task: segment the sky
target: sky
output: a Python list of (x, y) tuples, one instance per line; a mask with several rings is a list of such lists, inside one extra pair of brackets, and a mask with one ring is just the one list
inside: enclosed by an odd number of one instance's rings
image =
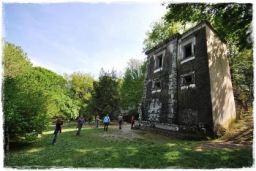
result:
[(130, 59), (137, 59), (143, 61), (146, 57), (143, 51), (143, 41), (146, 37), (146, 32), (151, 29), (150, 25), (161, 18), (166, 12), (166, 7), (161, 5), (161, 1), (135, 1), (131, 2), (117, 1), (88, 1), (84, 0), (79, 2), (65, 1), (34, 1), (37, 3), (26, 3), (32, 1), (2, 1), (2, 34), (6, 41), (22, 48), (34, 66), (40, 66), (50, 70), (60, 75), (65, 73), (70, 74), (74, 72), (81, 72), (91, 74), (94, 78), (98, 78), (101, 68), (105, 71), (110, 71), (113, 69), (118, 72), (124, 72)]

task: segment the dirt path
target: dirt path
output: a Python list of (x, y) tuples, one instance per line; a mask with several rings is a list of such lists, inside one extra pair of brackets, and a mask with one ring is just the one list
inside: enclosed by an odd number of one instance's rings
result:
[[(138, 129), (131, 129), (130, 124), (125, 122), (122, 126), (122, 130), (118, 128), (118, 124), (114, 123), (112, 123), (109, 127), (109, 131), (104, 131), (99, 135), (105, 138), (108, 138), (114, 141), (125, 141), (127, 140), (132, 141), (138, 139), (150, 139), (157, 143), (162, 144), (168, 143), (170, 140), (168, 137), (160, 135), (155, 134)], [(252, 144), (245, 144), (237, 143), (230, 141), (227, 142), (223, 141), (211, 141), (207, 142), (200, 142), (196, 147), (195, 145), (195, 150), (199, 151), (207, 149), (224, 149), (239, 148), (252, 147)], [(100, 129), (102, 129), (103, 125)]]
[(137, 129), (131, 129), (131, 128), (130, 124), (126, 123), (125, 122), (122, 126), (122, 130), (121, 128), (120, 130), (117, 124), (113, 124), (109, 125), (109, 130), (107, 133), (106, 131), (102, 132), (101, 136), (107, 138), (105, 137), (109, 137), (116, 140), (134, 140), (136, 138), (144, 139), (145, 138), (141, 135), (146, 134), (142, 131)]
[(252, 147), (252, 145), (248, 144), (236, 144), (232, 142), (210, 142), (208, 143), (204, 143), (197, 146), (196, 145), (196, 150), (199, 151), (201, 151), (207, 149), (230, 149), (239, 148)]

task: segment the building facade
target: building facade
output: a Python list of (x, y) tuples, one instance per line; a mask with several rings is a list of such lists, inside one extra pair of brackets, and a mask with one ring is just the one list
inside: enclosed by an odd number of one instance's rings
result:
[(216, 35), (216, 33), (209, 23), (204, 21), (181, 35), (177, 34), (155, 47), (146, 52), (147, 58), (147, 68), (143, 91), (143, 99), (142, 114), (143, 119), (152, 122), (155, 127), (175, 131), (196, 132), (200, 132), (208, 134), (212, 133), (216, 135), (221, 131), (225, 131), (236, 118), (235, 104), (234, 99), (226, 46)]

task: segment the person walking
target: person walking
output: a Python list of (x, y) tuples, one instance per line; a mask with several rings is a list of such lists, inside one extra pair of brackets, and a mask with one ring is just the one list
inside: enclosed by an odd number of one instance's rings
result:
[(119, 129), (121, 129), (121, 127), (123, 119), (122, 115), (120, 114), (118, 117)]
[(96, 126), (95, 129), (98, 129), (99, 123), (100, 122), (99, 115), (97, 115), (95, 121)]
[(77, 126), (78, 130), (76, 134), (77, 136), (81, 136), (81, 135), (80, 132), (81, 134), (81, 129), (83, 125), (85, 122), (85, 121), (82, 115), (81, 115), (79, 119), (77, 121)]
[(104, 131), (107, 131), (108, 130), (108, 126), (110, 122), (110, 119), (107, 113), (103, 120), (104, 126)]
[(54, 133), (54, 137), (52, 143), (54, 145), (56, 145), (57, 138), (59, 133), (61, 129), (61, 125), (63, 124), (63, 120), (62, 122), (61, 118), (58, 118), (56, 122), (56, 127)]
[(131, 129), (133, 129), (134, 121), (135, 123), (134, 116), (132, 116), (131, 121)]

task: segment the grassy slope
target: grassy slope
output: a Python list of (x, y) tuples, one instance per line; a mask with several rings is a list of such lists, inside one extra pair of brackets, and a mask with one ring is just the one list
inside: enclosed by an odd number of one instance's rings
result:
[(246, 112), (244, 110), (241, 114), (240, 119), (239, 119), (233, 124), (231, 128), (227, 133), (226, 135), (221, 138), (220, 139), (220, 140), (225, 141), (229, 141), (234, 143), (247, 144), (253, 144), (253, 137), (254, 123), (253, 119), (254, 119), (253, 115), (253, 111), (252, 108), (248, 108), (250, 109)]

